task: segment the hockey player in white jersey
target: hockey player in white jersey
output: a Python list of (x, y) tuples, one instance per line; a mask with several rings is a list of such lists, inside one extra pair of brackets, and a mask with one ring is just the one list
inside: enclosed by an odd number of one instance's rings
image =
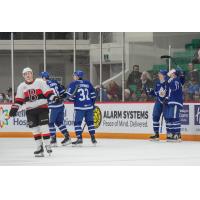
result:
[(37, 148), (37, 149), (34, 153), (36, 157), (39, 157), (44, 156), (44, 152), (43, 143), (44, 142), (45, 147), (48, 154), (51, 154), (52, 152), (50, 144), (50, 136), (48, 124), (49, 122), (49, 111), (48, 109), (47, 98), (56, 102), (60, 100), (59, 99), (56, 95), (55, 96), (53, 91), (46, 83), (46, 82), (41, 79), (34, 79), (33, 76), (33, 72), (31, 68), (28, 67), (23, 70), (22, 74), (24, 78), (25, 81), (20, 84), (17, 89), (17, 95), (16, 93), (15, 101), (11, 108), (9, 115), (11, 117), (15, 117), (19, 108), (23, 105), (25, 106), (28, 126), (32, 129), (33, 136), (35, 140)]

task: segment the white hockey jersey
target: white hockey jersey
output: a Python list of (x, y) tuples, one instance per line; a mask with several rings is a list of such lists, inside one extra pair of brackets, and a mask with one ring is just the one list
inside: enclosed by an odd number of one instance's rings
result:
[(15, 101), (14, 106), (19, 108), (20, 106), (24, 104), (26, 109), (27, 110), (28, 110), (40, 107), (43, 108), (47, 108), (48, 106), (47, 98), (48, 99), (52, 100), (54, 97), (55, 96), (53, 90), (48, 86), (44, 80), (40, 79), (35, 79), (34, 81), (30, 83), (24, 82), (19, 85), (17, 89), (17, 93), (15, 97)]

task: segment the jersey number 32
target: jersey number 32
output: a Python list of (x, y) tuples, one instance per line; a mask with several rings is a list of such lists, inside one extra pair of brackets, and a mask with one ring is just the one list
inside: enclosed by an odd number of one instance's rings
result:
[(90, 100), (89, 96), (89, 92), (87, 88), (79, 88), (77, 92), (78, 92), (80, 96), (79, 100), (81, 101)]

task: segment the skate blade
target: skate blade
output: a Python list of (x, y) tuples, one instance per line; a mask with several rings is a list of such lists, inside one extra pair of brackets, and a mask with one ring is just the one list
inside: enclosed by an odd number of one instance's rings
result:
[(70, 142), (63, 143), (63, 145), (61, 142), (62, 146), (67, 146), (72, 144), (71, 140)]
[(180, 143), (182, 141), (178, 140), (166, 140), (167, 142), (172, 143)]
[(51, 147), (58, 147), (58, 145), (56, 144), (51, 144)]
[(149, 139), (149, 141), (155, 142), (159, 142), (161, 140), (159, 139)]
[(96, 143), (92, 143), (92, 144), (95, 148), (97, 145), (97, 141)]
[(83, 144), (72, 144), (72, 147), (82, 147)]
[(35, 154), (35, 157), (44, 157), (44, 153), (40, 154)]

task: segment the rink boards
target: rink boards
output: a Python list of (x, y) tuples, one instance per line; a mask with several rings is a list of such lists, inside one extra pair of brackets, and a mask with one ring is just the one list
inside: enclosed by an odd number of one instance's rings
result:
[[(138, 102), (136, 103), (97, 103), (96, 105), (100, 108), (100, 112), (96, 113), (95, 119), (100, 126), (96, 129), (96, 133), (97, 137), (102, 138), (141, 139), (147, 139), (153, 130), (152, 123), (152, 119), (153, 103), (148, 103)], [(11, 105), (7, 104), (0, 104), (0, 137), (31, 137), (32, 135), (29, 128), (25, 125), (27, 124), (25, 111), (23, 108), (20, 110), (15, 118), (9, 118), (9, 115), (8, 115)], [(183, 140), (200, 140), (200, 103), (185, 103), (180, 115), (181, 119), (182, 127)], [(71, 135), (75, 137), (74, 128), (74, 111), (73, 104), (69, 103), (65, 103), (65, 123)], [(163, 123), (163, 128), (161, 138), (164, 139), (166, 130), (165, 127), (165, 123)], [(87, 129), (86, 127), (84, 130), (84, 136), (88, 138)], [(60, 132), (58, 135), (61, 136)], [(81, 125), (84, 126), (84, 123)]]

